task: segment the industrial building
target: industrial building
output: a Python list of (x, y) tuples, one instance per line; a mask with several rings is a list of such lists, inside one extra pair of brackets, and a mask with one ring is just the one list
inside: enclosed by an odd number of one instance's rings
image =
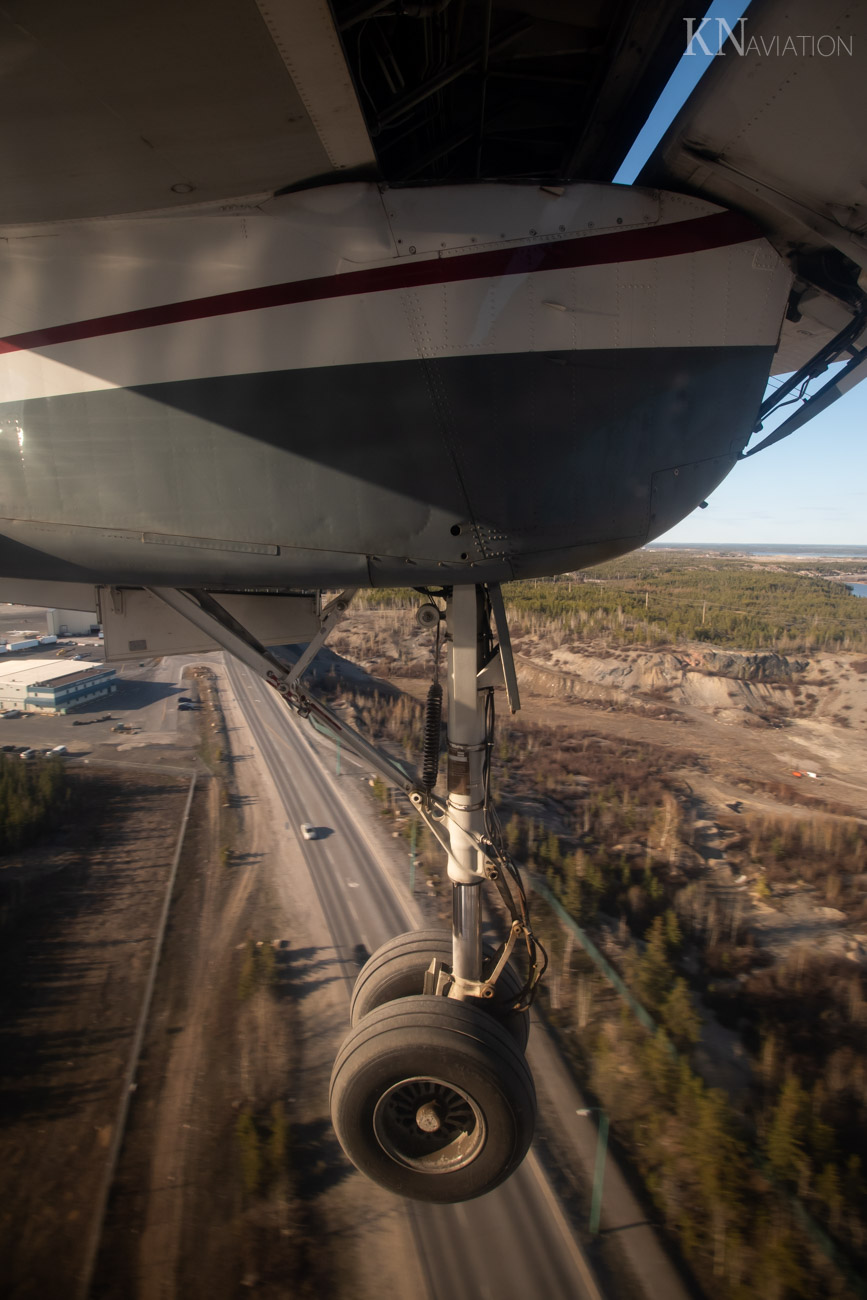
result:
[(95, 610), (88, 611), (48, 608), (46, 612), (47, 633), (57, 636), (69, 636), (90, 635), (96, 633), (99, 628), (99, 622)]
[(66, 713), (85, 702), (115, 693), (117, 689), (115, 670), (102, 665), (56, 662), (43, 658), (13, 658), (0, 661), (0, 709)]

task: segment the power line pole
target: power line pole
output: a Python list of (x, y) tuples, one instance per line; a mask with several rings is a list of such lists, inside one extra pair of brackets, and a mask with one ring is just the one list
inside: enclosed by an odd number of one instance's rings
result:
[(598, 1114), (597, 1146), (589, 1224), (589, 1230), (592, 1236), (598, 1236), (600, 1226), (603, 1186), (606, 1161), (609, 1126), (609, 1116), (604, 1109), (597, 1107), (580, 1109), (576, 1112), (579, 1116), (588, 1117), (594, 1113)]

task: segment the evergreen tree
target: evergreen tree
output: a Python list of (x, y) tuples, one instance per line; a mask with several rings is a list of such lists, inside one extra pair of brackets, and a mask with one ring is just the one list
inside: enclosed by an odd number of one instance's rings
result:
[(699, 1120), (696, 1127), (694, 1151), (703, 1193), (709, 1207), (721, 1203), (730, 1215), (735, 1215), (740, 1206), (746, 1177), (745, 1150), (735, 1133), (730, 1104), (724, 1092), (718, 1088), (704, 1091), (698, 1103)]
[(824, 1087), (820, 1079), (814, 1085), (811, 1097), (811, 1111), (809, 1125), (809, 1150), (814, 1168), (826, 1167), (833, 1161), (836, 1153), (834, 1128), (826, 1122), (823, 1117), (826, 1101)]
[(662, 1006), (661, 1015), (662, 1021), (679, 1050), (686, 1051), (699, 1041), (701, 1034), (701, 1020), (694, 1007), (686, 981), (682, 978), (677, 978)]
[(832, 1163), (826, 1163), (817, 1181), (815, 1190), (818, 1198), (824, 1206), (828, 1221), (833, 1232), (839, 1232), (844, 1205), (844, 1200), (841, 1180), (836, 1166)]
[(646, 947), (639, 963), (638, 972), (638, 984), (641, 997), (650, 1009), (657, 1010), (661, 1007), (673, 985), (675, 976), (673, 968), (668, 958), (663, 919), (657, 916), (646, 935)]
[(700, 1078), (692, 1071), (686, 1058), (681, 1058), (678, 1067), (675, 1110), (682, 1123), (690, 1130), (697, 1129), (700, 1118), (704, 1086)]
[(683, 941), (683, 936), (675, 910), (668, 908), (664, 914), (665, 936), (668, 949), (671, 955), (676, 956), (680, 951)]
[(541, 851), (544, 858), (549, 864), (556, 867), (560, 867), (563, 861), (561, 851), (559, 839), (553, 831), (549, 831), (546, 836), (543, 847)]
[(561, 901), (569, 914), (580, 924), (591, 918), (595, 910), (589, 891), (582, 890), (582, 885), (574, 872), (568, 872), (565, 886), (561, 892)]
[(663, 1029), (648, 1037), (642, 1051), (642, 1059), (648, 1078), (661, 1102), (668, 1105), (676, 1087), (677, 1077), (677, 1062), (672, 1054), (670, 1040)]
[(765, 1143), (765, 1149), (768, 1161), (773, 1172), (781, 1180), (795, 1182), (803, 1168), (808, 1109), (807, 1095), (796, 1077), (790, 1074), (782, 1088), (776, 1103)]

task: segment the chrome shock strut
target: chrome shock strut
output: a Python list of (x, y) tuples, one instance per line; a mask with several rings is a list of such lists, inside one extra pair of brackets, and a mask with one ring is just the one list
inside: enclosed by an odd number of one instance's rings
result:
[(458, 992), (461, 980), (478, 982), (482, 975), (480, 884), (485, 877), (485, 857), (477, 846), (477, 838), (485, 833), (485, 787), (486, 735), (483, 691), (478, 688), (487, 628), (487, 619), (484, 590), (478, 586), (456, 586), (447, 602), (448, 648), (448, 712), (447, 716), (449, 840), (448, 874), (453, 886), (452, 928), (453, 972)]

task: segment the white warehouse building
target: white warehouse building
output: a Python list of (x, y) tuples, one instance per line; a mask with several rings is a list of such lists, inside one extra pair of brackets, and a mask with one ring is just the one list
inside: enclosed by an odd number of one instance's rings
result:
[(56, 636), (69, 636), (90, 635), (98, 629), (99, 622), (95, 611), (88, 611), (61, 609), (46, 609), (47, 632)]
[(0, 660), (0, 708), (65, 713), (85, 702), (115, 693), (117, 689), (114, 669), (99, 665), (57, 662), (44, 658), (11, 657)]

